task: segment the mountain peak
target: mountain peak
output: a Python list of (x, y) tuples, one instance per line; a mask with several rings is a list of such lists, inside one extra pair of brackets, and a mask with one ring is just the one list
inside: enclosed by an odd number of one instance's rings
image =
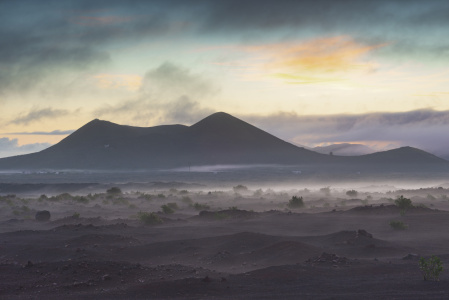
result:
[(225, 136), (229, 136), (234, 135), (239, 132), (239, 133), (246, 132), (261, 131), (261, 130), (248, 123), (241, 120), (229, 114), (222, 112), (217, 112), (205, 118), (194, 124), (190, 127), (193, 131), (198, 132), (219, 134)]
[(222, 112), (217, 112), (210, 115), (196, 123), (191, 126), (193, 128), (207, 126), (218, 126), (229, 125), (229, 124), (237, 122), (246, 123), (235, 117), (229, 114)]

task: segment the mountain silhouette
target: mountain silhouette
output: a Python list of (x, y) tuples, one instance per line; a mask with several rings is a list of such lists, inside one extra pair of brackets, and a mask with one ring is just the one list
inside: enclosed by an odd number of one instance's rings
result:
[(0, 169), (29, 169), (130, 170), (165, 169), (191, 166), (226, 164), (278, 164), (289, 165), (312, 164), (328, 165), (337, 164), (380, 164), (384, 163), (435, 164), (447, 163), (444, 160), (421, 150), (409, 147), (355, 157), (346, 157), (322, 154), (299, 147), (278, 138), (256, 127), (226, 113), (217, 112), (190, 126), (178, 125), (167, 125), (151, 127), (137, 127), (121, 125), (96, 119), (86, 124), (58, 143), (40, 152), (0, 159)]

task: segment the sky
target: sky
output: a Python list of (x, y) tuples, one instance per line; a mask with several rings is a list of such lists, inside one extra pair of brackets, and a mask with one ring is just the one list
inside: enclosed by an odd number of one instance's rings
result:
[(449, 4), (447, 0), (370, 1), (348, 0), (211, 1), (207, 0), (174, 1), (166, 0), (50, 1), (2, 0), (0, 8), (0, 157), (40, 151), (58, 142), (72, 132), (95, 118), (120, 124), (146, 127), (164, 124), (181, 124), (190, 125), (215, 112), (224, 111), (292, 143), (311, 147), (336, 143), (362, 143), (380, 151), (403, 146), (414, 146), (449, 159)]

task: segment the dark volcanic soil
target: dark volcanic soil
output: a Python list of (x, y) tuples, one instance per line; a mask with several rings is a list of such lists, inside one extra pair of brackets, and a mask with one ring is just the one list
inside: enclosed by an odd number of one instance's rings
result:
[[(246, 200), (240, 195), (226, 198), (224, 194), (202, 193), (194, 195), (182, 190), (179, 197), (141, 194), (90, 196), (86, 198), (65, 195), (53, 198), (25, 199), (11, 195), (2, 197), (3, 219), (0, 224), (0, 299), (447, 299), (449, 295), (449, 272), (443, 271), (438, 282), (424, 281), (418, 266), (419, 256), (439, 255), (445, 266), (449, 261), (449, 241), (446, 228), (449, 228), (449, 212), (427, 208), (423, 205), (403, 211), (390, 203), (363, 206), (358, 199), (353, 206), (322, 205), (333, 200), (319, 197), (304, 208), (291, 211), (280, 209), (246, 210), (237, 208), (236, 204), (247, 207), (280, 208), (280, 204), (262, 198), (258, 193), (257, 198)], [(145, 211), (175, 202), (173, 214), (156, 213), (157, 222), (145, 225), (139, 218), (139, 210), (145, 207)], [(39, 222), (26, 215), (40, 207), (52, 210), (52, 219), (47, 222)], [(407, 224), (407, 229), (395, 230), (388, 225), (391, 220), (399, 220)], [(9, 209), (15, 213), (16, 219), (8, 218)], [(448, 204), (444, 201), (434, 203), (441, 208)], [(206, 207), (215, 203), (228, 208)], [(321, 203), (322, 209), (315, 208), (313, 203)], [(345, 203), (340, 199), (335, 199), (333, 203)], [(196, 205), (195, 201), (201, 201), (202, 206)], [(205, 208), (201, 212), (194, 207)]]

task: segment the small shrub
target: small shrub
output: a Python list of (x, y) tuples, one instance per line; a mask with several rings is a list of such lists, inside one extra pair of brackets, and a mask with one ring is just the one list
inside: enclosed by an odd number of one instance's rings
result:
[(263, 194), (263, 193), (262, 189), (258, 189), (254, 192), (253, 196), (257, 197), (261, 197)]
[(303, 197), (301, 197), (293, 196), (289, 201), (288, 205), (287, 205), (288, 207), (293, 209), (297, 208), (301, 208), (305, 206), (304, 205)]
[(330, 196), (330, 187), (323, 187), (325, 188), (321, 188), (320, 191), (321, 192), (325, 194), (326, 196)]
[(116, 187), (112, 187), (106, 191), (107, 194), (114, 195), (122, 194), (122, 192), (120, 188)]
[(420, 258), (419, 263), (419, 267), (423, 275), (424, 280), (428, 280), (439, 281), (439, 276), (440, 274), (443, 270), (443, 266), (440, 258), (434, 255), (433, 255), (427, 260), (423, 257)]
[(412, 202), (410, 199), (406, 198), (401, 195), (394, 201), (394, 204), (401, 209), (408, 209), (413, 207)]
[(357, 197), (358, 193), (356, 190), (348, 190), (346, 193), (347, 196), (352, 197)]
[(163, 194), (161, 193), (157, 195), (157, 197), (162, 199), (167, 197)]
[(50, 197), (48, 200), (53, 201), (70, 200), (74, 197), (68, 193), (62, 193), (62, 194), (55, 196)]
[(185, 197), (182, 197), (181, 201), (184, 203), (188, 204), (192, 204), (193, 202), (191, 198), (187, 196), (183, 196)]
[(176, 204), (178, 203), (172, 202), (168, 203), (167, 202), (167, 206), (174, 210), (178, 210), (179, 208), (180, 207)]
[(226, 213), (222, 212), (215, 212), (213, 216), (214, 216), (214, 219), (221, 220), (227, 219), (231, 217)]
[(211, 208), (207, 205), (206, 204), (194, 203), (193, 206), (194, 209), (199, 211), (203, 210), (207, 210)]
[(115, 205), (129, 205), (129, 201), (126, 199), (122, 197), (118, 198), (112, 199), (112, 203)]
[(187, 195), (189, 192), (186, 190), (182, 190), (178, 192), (180, 193), (178, 194), (183, 195)]
[(240, 185), (238, 185), (234, 187), (233, 188), (234, 192), (238, 193), (240, 192), (244, 192), (248, 191), (248, 188), (246, 186), (242, 185), (238, 184)]
[(390, 227), (396, 230), (404, 230), (408, 228), (408, 226), (401, 221), (392, 220), (394, 221), (390, 221), (389, 226), (390, 224)]
[(170, 214), (174, 213), (174, 211), (170, 206), (166, 205), (162, 205), (161, 207), (164, 214)]
[(75, 197), (75, 199), (78, 203), (82, 203), (85, 204), (89, 203), (89, 199), (86, 197), (81, 196), (79, 197)]
[(139, 199), (144, 199), (149, 201), (150, 200), (154, 197), (152, 196), (154, 195), (143, 193), (139, 195), (138, 198)]
[(72, 218), (77, 219), (81, 218), (80, 217), (80, 213), (76, 212), (72, 215)]
[(154, 213), (143, 212), (139, 212), (138, 215), (138, 219), (142, 222), (147, 225), (154, 225), (163, 223), (162, 219), (157, 215)]

